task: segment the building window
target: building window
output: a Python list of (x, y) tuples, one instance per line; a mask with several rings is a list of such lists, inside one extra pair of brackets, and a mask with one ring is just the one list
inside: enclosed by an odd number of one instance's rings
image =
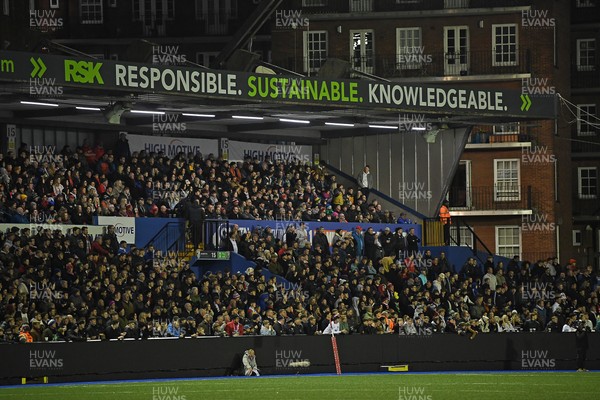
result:
[(210, 68), (214, 63), (218, 54), (218, 52), (200, 52), (196, 53), (196, 63), (205, 67)]
[(511, 122), (513, 123), (508, 123), (500, 125), (494, 125), (493, 128), (493, 133), (498, 135), (519, 134), (520, 132), (520, 124), (517, 122)]
[(519, 159), (496, 159), (494, 162), (494, 193), (495, 201), (516, 201), (520, 200), (520, 176)]
[(496, 226), (496, 248), (495, 255), (512, 258), (516, 255), (521, 256), (521, 232), (519, 226)]
[(350, 31), (351, 39), (351, 49), (352, 65), (354, 69), (364, 72), (373, 73), (374, 61), (374, 36), (372, 30), (358, 30), (356, 31)]
[(50, 8), (52, 9), (56, 9), (60, 7), (60, 0), (50, 0)]
[(573, 230), (572, 232), (572, 236), (573, 246), (581, 246), (582, 240), (582, 234), (581, 230)]
[(504, 24), (500, 25), (492, 25), (493, 55), (493, 66), (514, 66), (518, 64), (517, 49), (518, 49), (517, 30), (516, 24)]
[(369, 12), (373, 11), (373, 0), (350, 0), (350, 12)]
[(594, 71), (596, 63), (595, 56), (596, 44), (596, 40), (591, 38), (586, 39), (577, 39), (577, 71)]
[(80, 18), (82, 24), (101, 24), (103, 21), (103, 0), (80, 0)]
[(583, 8), (596, 7), (595, 0), (576, 0), (576, 7), (579, 8)]
[[(467, 246), (473, 249), (473, 234), (467, 227), (463, 226), (458, 227), (454, 226), (450, 226), (450, 234), (452, 239), (450, 245), (453, 246)], [(460, 242), (459, 244), (458, 235), (460, 230)]]
[(596, 131), (595, 126), (597, 126), (596, 108), (596, 104), (577, 104), (577, 130), (578, 136), (596, 136)]
[(469, 6), (469, 0), (444, 0), (444, 8), (468, 8)]
[(304, 72), (317, 72), (327, 58), (328, 52), (328, 39), (326, 31), (306, 31), (303, 33), (304, 37)]
[(322, 6), (326, 6), (328, 2), (328, 0), (302, 0), (302, 6), (307, 7)]
[(421, 28), (417, 27), (411, 27), (407, 28), (397, 28), (396, 32), (397, 40), (397, 68), (402, 70), (405, 69), (417, 69), (421, 68), (421, 57), (423, 57), (423, 53)]
[(579, 199), (596, 199), (597, 197), (598, 186), (597, 171), (597, 167), (578, 167), (578, 189)]
[(3, 15), (4, 15), (8, 16), (10, 13), (10, 6), (9, 1), (11, 0), (3, 0), (2, 5)]

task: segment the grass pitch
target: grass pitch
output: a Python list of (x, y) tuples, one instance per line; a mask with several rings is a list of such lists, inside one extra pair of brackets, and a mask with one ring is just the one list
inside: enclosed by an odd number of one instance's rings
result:
[(0, 388), (0, 400), (195, 400), (243, 400), (285, 399), (312, 400), (427, 400), (500, 399), (504, 400), (525, 399), (529, 400), (570, 399), (600, 399), (600, 372), (578, 373), (554, 372), (524, 372), (520, 373), (470, 373), (414, 374), (409, 373), (329, 376), (306, 376), (181, 380), (61, 385), (35, 385), (18, 387)]

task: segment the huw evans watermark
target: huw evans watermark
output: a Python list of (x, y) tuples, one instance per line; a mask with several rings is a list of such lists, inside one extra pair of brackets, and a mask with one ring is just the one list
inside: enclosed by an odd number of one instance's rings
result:
[(63, 155), (57, 153), (57, 149), (56, 146), (50, 145), (42, 145), (38, 146), (30, 146), (29, 150), (30, 156), (29, 155), (30, 162), (47, 163), (63, 163), (64, 159)]
[(549, 301), (550, 300), (554, 300), (556, 296), (553, 285), (549, 283), (545, 282), (533, 282), (529, 283), (524, 283), (522, 287), (523, 288), (522, 295), (524, 300), (532, 300), (536, 301), (541, 300)]
[(433, 396), (430, 394), (428, 394), (426, 388), (423, 386), (399, 386), (399, 395), (398, 400), (433, 400)]
[(153, 45), (152, 48), (152, 61), (154, 64), (165, 65), (182, 65), (187, 63), (187, 55), (180, 53), (180, 46), (176, 45)]
[(64, 22), (63, 18), (57, 16), (57, 10), (38, 10), (34, 9), (29, 11), (29, 25), (31, 29), (43, 32), (50, 32), (58, 30), (64, 28)]
[(432, 198), (432, 193), (424, 182), (399, 182), (399, 193), (398, 191), (399, 200), (428, 200)]
[(30, 369), (35, 370), (45, 369), (56, 370), (61, 370), (64, 366), (64, 360), (58, 356), (56, 350), (30, 350), (29, 355), (29, 365)]
[(556, 87), (548, 83), (550, 82), (549, 78), (522, 78), (521, 93), (525, 95), (548, 96), (554, 96), (556, 93)]
[(531, 10), (522, 10), (522, 16), (521, 20), (523, 28), (530, 28), (545, 29), (554, 28), (556, 24), (555, 18), (549, 16), (549, 10), (537, 10), (533, 9)]
[(556, 365), (555, 359), (550, 357), (548, 350), (525, 350), (521, 352), (521, 369), (526, 370), (551, 370), (555, 369)]
[(397, 56), (398, 68), (401, 69), (414, 69), (424, 65), (432, 63), (433, 59), (431, 54), (425, 54), (425, 46), (407, 46), (399, 48)]
[(185, 394), (180, 393), (180, 388), (177, 386), (152, 386), (152, 400), (188, 400)]
[(557, 160), (556, 156), (549, 150), (548, 146), (532, 146), (522, 148), (521, 160), (523, 164), (548, 164), (555, 163)]
[(429, 131), (433, 129), (433, 124), (426, 121), (426, 117), (424, 114), (414, 113), (412, 114), (400, 114), (398, 122), (400, 131), (413, 131), (411, 130), (420, 131)]
[(302, 356), (302, 350), (275, 350), (275, 365), (276, 369), (303, 368), (308, 368), (310, 365), (310, 361)]
[(30, 78), (29, 81), (29, 88), (28, 92), (31, 97), (42, 98), (56, 98), (62, 96), (64, 92), (63, 86), (57, 84), (56, 78)]
[(35, 301), (40, 300), (47, 301), (60, 300), (63, 298), (63, 294), (60, 290), (55, 290), (54, 285), (50, 285), (46, 283), (37, 282), (29, 283), (29, 296), (31, 301)]
[(522, 221), (521, 226), (522, 231), (535, 232), (553, 232), (556, 230), (556, 226), (554, 222), (550, 222), (548, 214), (544, 213), (537, 213), (535, 212), (529, 215), (523, 215), (521, 218)]
[(294, 29), (299, 28), (309, 28), (309, 18), (302, 16), (302, 10), (276, 10), (275, 15), (275, 27), (279, 29), (286, 28), (290, 28)]
[(154, 133), (182, 133), (187, 130), (187, 126), (186, 122), (181, 121), (182, 116), (179, 114), (154, 114), (152, 117), (152, 129)]

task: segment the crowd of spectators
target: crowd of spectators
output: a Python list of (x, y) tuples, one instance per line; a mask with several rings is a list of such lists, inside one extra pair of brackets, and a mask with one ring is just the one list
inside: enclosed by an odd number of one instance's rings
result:
[[(164, 254), (154, 249), (119, 246), (111, 229), (93, 240), (85, 230), (77, 228), (69, 232), (13, 228), (1, 236), (0, 266), (0, 342), (57, 340), (74, 341), (133, 338), (303, 334), (310, 335), (333, 332), (343, 334), (397, 334), (406, 335), (461, 334), (474, 338), (478, 333), (530, 331), (568, 332), (584, 326), (592, 330), (600, 328), (597, 274), (589, 267), (581, 269), (572, 264), (564, 267), (552, 259), (531, 265), (514, 259), (505, 268), (489, 259), (484, 266), (471, 258), (461, 267), (451, 266), (444, 254), (408, 250), (367, 256), (360, 244), (366, 235), (359, 227), (351, 232), (338, 231), (331, 242), (317, 231), (311, 243), (300, 235), (288, 234), (279, 240), (267, 229), (231, 235), (239, 244), (241, 254), (257, 261), (257, 266), (239, 274), (221, 272), (197, 278), (188, 263), (179, 261), (176, 254)], [(287, 283), (277, 284), (276, 278), (266, 279), (262, 273), (266, 270), (286, 278)]]
[(6, 222), (32, 222), (74, 224), (91, 224), (93, 216), (160, 217), (184, 217), (193, 200), (197, 199), (205, 211), (207, 218), (222, 219), (288, 220), (376, 223), (395, 223), (400, 218), (387, 211), (375, 200), (369, 202), (363, 192), (337, 183), (336, 177), (322, 168), (301, 163), (287, 163), (265, 157), (264, 161), (248, 158), (242, 162), (229, 162), (210, 155), (206, 156), (182, 153), (171, 159), (162, 153), (130, 152), (127, 137), (121, 136), (114, 149), (105, 150), (100, 142), (93, 147), (86, 142), (74, 150), (67, 145), (60, 151), (49, 150), (44, 147), (30, 147), (26, 144), (21, 145), (16, 154), (0, 155), (0, 217)]
[[(598, 274), (590, 265), (580, 269), (572, 259), (566, 266), (553, 259), (531, 263), (514, 259), (505, 266), (491, 258), (484, 263), (470, 257), (464, 265), (451, 265), (445, 254), (420, 251), (419, 238), (411, 228), (408, 233), (397, 227), (376, 232), (368, 225), (382, 220), (377, 218), (379, 206), (372, 201), (366, 208), (360, 192), (335, 184), (335, 179), (314, 167), (248, 160), (240, 166), (211, 158), (199, 158), (128, 155), (122, 142), (112, 155), (82, 146), (56, 166), (36, 165), (20, 150), (18, 159), (2, 158), (2, 207), (10, 216), (49, 215), (57, 222), (85, 224), (93, 214), (121, 215), (131, 207), (132, 216), (162, 215), (166, 198), (153, 195), (158, 186), (205, 208), (209, 217), (233, 218), (249, 211), (249, 218), (267, 219), (292, 216), (306, 221), (343, 219), (363, 222), (349, 231), (338, 230), (332, 235), (319, 228), (311, 236), (306, 225), (291, 223), (282, 238), (266, 227), (244, 232), (234, 224), (228, 238), (231, 248), (257, 264), (239, 275), (223, 272), (197, 277), (175, 253), (163, 254), (151, 246), (140, 248), (119, 243), (112, 226), (102, 235), (92, 238), (86, 228), (60, 229), (12, 228), (0, 235), (0, 342), (61, 340), (74, 341), (138, 338), (342, 333), (347, 334), (399, 334), (404, 335), (459, 334), (474, 338), (481, 332), (567, 332), (585, 327), (590, 330), (599, 329)], [(266, 270), (287, 280), (280, 285), (275, 278), (265, 279)], [(189, 212), (174, 206), (167, 212)]]

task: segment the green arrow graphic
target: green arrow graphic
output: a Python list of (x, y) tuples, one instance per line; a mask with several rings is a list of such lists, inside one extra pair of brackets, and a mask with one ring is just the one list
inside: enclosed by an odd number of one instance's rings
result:
[(33, 69), (31, 73), (31, 77), (33, 78), (38, 77), (38, 78), (42, 78), (47, 69), (47, 68), (41, 58), (38, 57), (37, 60), (31, 56), (30, 61), (34, 68)]
[(521, 111), (529, 111), (530, 108), (532, 104), (530, 97), (529, 98), (528, 94), (522, 94), (520, 97), (522, 101)]

